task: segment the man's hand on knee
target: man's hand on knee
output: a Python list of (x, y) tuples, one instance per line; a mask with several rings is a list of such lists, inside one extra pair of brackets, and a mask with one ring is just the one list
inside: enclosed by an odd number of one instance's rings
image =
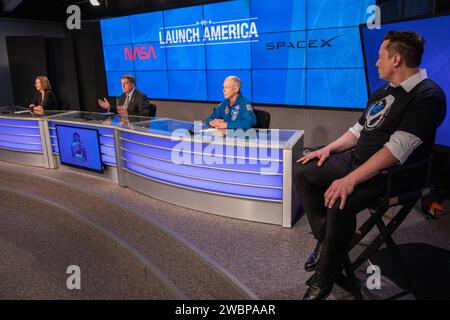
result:
[(310, 153), (304, 156), (297, 160), (297, 163), (305, 164), (314, 159), (317, 158), (319, 159), (317, 164), (320, 168), (323, 164), (329, 157), (331, 152), (330, 148), (327, 146), (325, 147)]
[(352, 179), (347, 176), (345, 177), (334, 181), (327, 190), (324, 195), (325, 203), (324, 202), (325, 207), (329, 208), (333, 208), (336, 201), (340, 198), (341, 202), (339, 208), (342, 210), (345, 206), (347, 199), (354, 191), (355, 183)]

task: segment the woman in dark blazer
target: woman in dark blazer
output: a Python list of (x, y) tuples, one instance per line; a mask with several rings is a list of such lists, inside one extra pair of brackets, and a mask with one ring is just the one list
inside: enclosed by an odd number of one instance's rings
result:
[(33, 112), (39, 113), (43, 113), (44, 109), (57, 109), (57, 103), (56, 98), (51, 88), (50, 82), (46, 76), (38, 76), (35, 81), (35, 85), (37, 92), (34, 99), (32, 104), (30, 106)]

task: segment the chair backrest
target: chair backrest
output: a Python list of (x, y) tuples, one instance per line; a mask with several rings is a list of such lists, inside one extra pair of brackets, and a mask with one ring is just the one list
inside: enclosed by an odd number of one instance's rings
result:
[(269, 112), (263, 110), (259, 110), (255, 109), (254, 110), (257, 120), (256, 128), (265, 129), (269, 129), (271, 116)]
[(151, 117), (155, 117), (156, 115), (157, 106), (155, 104), (151, 103), (149, 103), (149, 108), (150, 112), (149, 116)]
[(60, 110), (69, 110), (71, 106), (69, 101), (68, 101), (64, 99), (59, 99), (57, 103), (57, 109)]

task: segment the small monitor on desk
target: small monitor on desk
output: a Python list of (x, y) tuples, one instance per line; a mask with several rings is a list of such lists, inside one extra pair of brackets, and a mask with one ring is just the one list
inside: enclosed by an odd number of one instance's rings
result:
[(101, 154), (99, 133), (97, 129), (86, 128), (63, 125), (55, 125), (56, 130), (61, 164), (97, 172), (103, 173), (103, 167)]

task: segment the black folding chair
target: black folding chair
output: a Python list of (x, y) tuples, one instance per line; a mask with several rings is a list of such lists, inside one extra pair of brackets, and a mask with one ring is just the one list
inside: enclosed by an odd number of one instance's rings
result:
[[(430, 158), (408, 165), (398, 166), (385, 170), (381, 174), (387, 175), (387, 183), (385, 195), (377, 200), (376, 204), (371, 208), (369, 208), (370, 216), (356, 231), (349, 247), (343, 265), (345, 275), (340, 276), (340, 282), (335, 282), (345, 290), (353, 295), (357, 299), (363, 299), (361, 292), (362, 284), (355, 275), (355, 272), (360, 266), (374, 255), (383, 244), (386, 244), (389, 251), (401, 274), (400, 275), (404, 282), (405, 291), (388, 298), (389, 299), (396, 299), (408, 294), (413, 294), (416, 299), (423, 299), (420, 291), (415, 288), (412, 281), (408, 275), (408, 271), (397, 247), (391, 236), (401, 224), (417, 202), (422, 197), (430, 194), (432, 190), (430, 182), (432, 159)], [(395, 195), (393, 193), (393, 179), (400, 174), (413, 173), (421, 167), (423, 168), (424, 176), (419, 186), (405, 192)], [(371, 241), (364, 251), (351, 261), (349, 253), (372, 229), (376, 225), (379, 233), (377, 237)], [(395, 206), (401, 206), (401, 209), (390, 219), (389, 223), (385, 224), (382, 218), (388, 210)]]

